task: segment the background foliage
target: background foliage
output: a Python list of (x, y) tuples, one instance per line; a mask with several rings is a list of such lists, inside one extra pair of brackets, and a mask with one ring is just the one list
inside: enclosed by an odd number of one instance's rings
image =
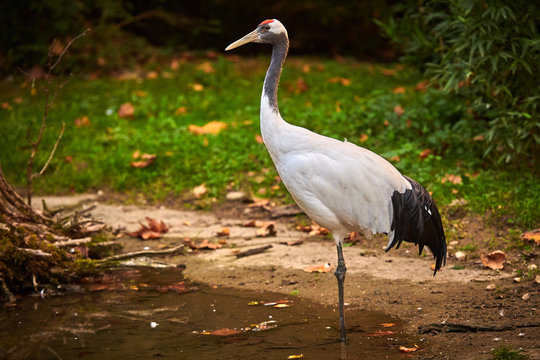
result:
[(530, 165), (536, 161), (540, 144), (540, 120), (539, 116), (540, 88), (540, 3), (535, 1), (517, 0), (444, 0), (429, 1), (410, 0), (395, 7), (395, 15), (386, 23), (378, 22), (394, 42), (402, 46), (404, 53), (403, 60), (419, 68), (445, 91), (460, 95), (466, 100), (477, 121), (483, 122), (483, 134), (486, 140), (485, 155), (494, 155), (502, 162), (526, 160)]

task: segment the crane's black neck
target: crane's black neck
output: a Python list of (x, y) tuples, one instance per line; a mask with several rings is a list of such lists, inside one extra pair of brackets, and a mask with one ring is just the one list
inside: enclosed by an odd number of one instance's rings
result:
[(277, 113), (279, 112), (277, 100), (277, 91), (282, 68), (288, 51), (289, 43), (286, 34), (281, 34), (278, 40), (273, 45), (271, 61), (265, 78), (263, 91), (267, 98), (270, 106), (273, 111)]

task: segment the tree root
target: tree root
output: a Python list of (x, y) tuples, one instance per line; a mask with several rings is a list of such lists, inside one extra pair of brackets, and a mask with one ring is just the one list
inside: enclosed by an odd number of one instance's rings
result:
[(480, 332), (493, 331), (498, 332), (503, 331), (514, 330), (519, 328), (536, 327), (540, 327), (540, 323), (531, 323), (508, 325), (500, 326), (492, 325), (494, 326), (486, 325), (473, 325), (454, 323), (444, 323), (446, 324), (432, 323), (434, 324), (423, 325), (418, 327), (419, 334), (433, 333), (433, 334), (453, 332)]

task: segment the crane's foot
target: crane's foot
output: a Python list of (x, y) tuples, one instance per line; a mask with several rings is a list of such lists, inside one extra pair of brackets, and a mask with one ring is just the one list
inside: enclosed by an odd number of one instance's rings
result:
[(335, 274), (338, 284), (339, 305), (340, 319), (340, 336), (342, 344), (347, 342), (345, 323), (344, 316), (344, 283), (346, 272), (346, 268), (344, 259), (343, 254), (342, 246), (338, 244), (337, 248), (338, 256), (338, 265), (336, 269)]

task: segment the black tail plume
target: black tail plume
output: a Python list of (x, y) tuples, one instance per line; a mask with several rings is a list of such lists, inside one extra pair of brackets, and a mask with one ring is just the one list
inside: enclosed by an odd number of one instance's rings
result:
[(394, 192), (392, 196), (393, 216), (391, 229), (394, 233), (393, 241), (389, 244), (386, 250), (387, 251), (394, 247), (399, 248), (402, 241), (411, 242), (419, 246), (419, 253), (420, 255), (425, 245), (429, 247), (436, 261), (434, 275), (440, 270), (441, 266), (446, 264), (446, 256), (447, 250), (445, 237), (440, 215), (434, 201), (426, 189), (422, 187), (419, 183), (412, 179), (405, 177), (407, 181), (411, 184), (412, 189), (406, 190), (404, 193)]

